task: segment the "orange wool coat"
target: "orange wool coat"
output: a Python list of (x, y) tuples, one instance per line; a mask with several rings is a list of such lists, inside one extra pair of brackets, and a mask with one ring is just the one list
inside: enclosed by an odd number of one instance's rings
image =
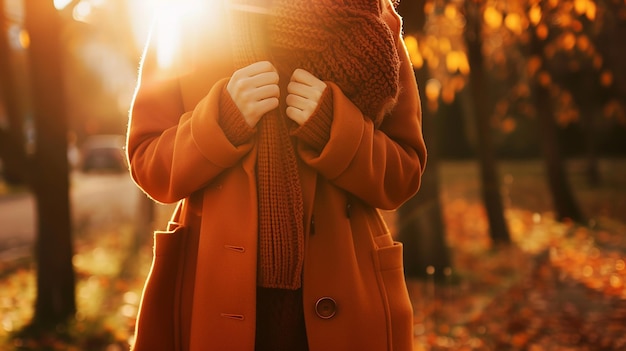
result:
[[(153, 199), (167, 204), (187, 199), (181, 214), (189, 236), (186, 255), (188, 269), (180, 285), (179, 308), (172, 323), (176, 329), (176, 346), (159, 344), (159, 335), (152, 336), (161, 350), (254, 350), (255, 333), (257, 241), (257, 208), (255, 173), (256, 149), (254, 137), (238, 147), (231, 144), (218, 122), (222, 93), (233, 70), (226, 26), (219, 17), (194, 23), (193, 18), (216, 14), (196, 10), (186, 22), (178, 52), (168, 69), (158, 65), (154, 43), (160, 41), (156, 30), (145, 52), (138, 88), (132, 106), (128, 132), (127, 149), (133, 180)], [(421, 110), (415, 77), (401, 35), (401, 20), (390, 3), (383, 16), (396, 37), (401, 64), (399, 101), (378, 130), (332, 82), (328, 82), (333, 97), (333, 114), (329, 140), (320, 152), (295, 139), (304, 200), (305, 222), (305, 259), (303, 275), (303, 301), (309, 346), (311, 351), (356, 350), (412, 350), (412, 310), (403, 275), (401, 244), (394, 242), (377, 209), (395, 209), (418, 191), (426, 159), (426, 150), (421, 131)]]

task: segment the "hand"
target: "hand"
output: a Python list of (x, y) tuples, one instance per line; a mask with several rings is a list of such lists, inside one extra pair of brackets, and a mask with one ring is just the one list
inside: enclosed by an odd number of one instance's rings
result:
[(252, 127), (256, 125), (264, 114), (278, 107), (279, 103), (280, 90), (278, 85), (279, 77), (277, 71), (271, 63), (267, 61), (260, 61), (240, 69), (235, 72), (230, 79), (226, 88), (232, 99), (242, 114), (247, 123)]
[(300, 125), (304, 124), (311, 116), (317, 108), (323, 93), (328, 85), (310, 73), (302, 69), (296, 69), (293, 73), (287, 88), (288, 94), (286, 100), (287, 107), (286, 110), (286, 115), (295, 122)]

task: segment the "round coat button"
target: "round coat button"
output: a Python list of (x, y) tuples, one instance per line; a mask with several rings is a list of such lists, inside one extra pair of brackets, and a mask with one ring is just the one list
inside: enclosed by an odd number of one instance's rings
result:
[(335, 316), (337, 307), (335, 300), (329, 297), (321, 297), (316, 303), (315, 307), (316, 313), (320, 318), (325, 319), (329, 319)]

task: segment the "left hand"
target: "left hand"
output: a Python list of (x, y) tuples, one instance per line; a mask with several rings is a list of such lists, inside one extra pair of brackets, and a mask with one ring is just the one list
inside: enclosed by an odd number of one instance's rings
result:
[(291, 120), (295, 121), (298, 125), (302, 125), (310, 118), (317, 108), (324, 91), (328, 85), (306, 70), (300, 69), (296, 69), (293, 73), (287, 88), (288, 94), (286, 98), (286, 114)]

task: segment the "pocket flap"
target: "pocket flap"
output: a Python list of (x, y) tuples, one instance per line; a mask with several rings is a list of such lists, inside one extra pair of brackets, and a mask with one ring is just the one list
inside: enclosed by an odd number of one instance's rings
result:
[(381, 271), (396, 269), (403, 267), (403, 245), (399, 242), (394, 242), (393, 245), (382, 248), (378, 250), (378, 255), (380, 266)]
[(184, 227), (179, 225), (172, 230), (162, 231), (154, 231), (154, 255), (159, 256), (168, 255), (179, 250), (180, 250), (181, 244), (184, 238)]

